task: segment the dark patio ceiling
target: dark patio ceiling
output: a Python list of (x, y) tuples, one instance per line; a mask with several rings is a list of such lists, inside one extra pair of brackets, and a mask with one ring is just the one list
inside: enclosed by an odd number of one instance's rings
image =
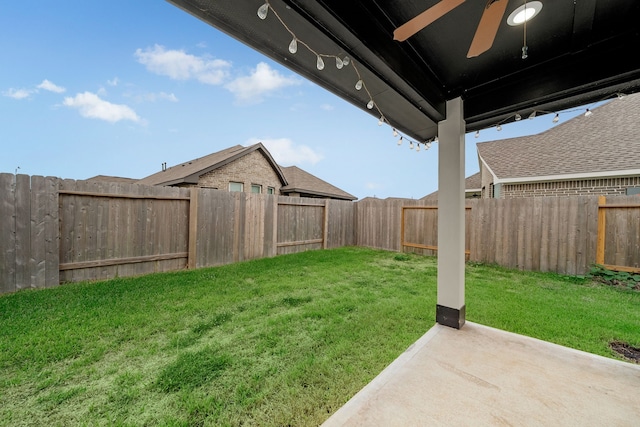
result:
[(358, 79), (352, 67), (337, 69), (331, 59), (325, 57), (326, 67), (320, 72), (316, 67), (316, 56), (301, 45), (295, 56), (288, 51), (291, 35), (274, 15), (275, 10), (296, 36), (318, 53), (348, 56), (356, 61), (357, 68), (376, 104), (390, 124), (421, 142), (436, 135), (438, 122), (445, 117), (445, 101), (460, 96), (464, 99), (467, 132), (510, 120), (516, 112), (524, 116), (535, 110), (552, 112), (605, 99), (618, 93), (640, 92), (640, 0), (544, 0), (541, 12), (525, 26), (529, 57), (522, 59), (525, 27), (507, 25), (507, 16), (515, 9), (524, 4), (524, 0), (500, 0), (508, 3), (492, 47), (477, 57), (467, 58), (467, 53), (488, 0), (460, 0), (461, 4), (404, 42), (393, 40), (393, 30), (440, 1), (432, 0), (268, 0), (272, 8), (264, 21), (255, 14), (265, 0), (167, 0), (180, 7), (375, 116), (379, 116), (378, 111), (365, 108), (370, 96), (364, 90), (358, 91), (353, 87)]

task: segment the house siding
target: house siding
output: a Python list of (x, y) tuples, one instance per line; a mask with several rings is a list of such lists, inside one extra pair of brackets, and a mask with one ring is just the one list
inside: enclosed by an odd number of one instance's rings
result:
[(199, 179), (198, 186), (228, 191), (229, 187), (229, 182), (238, 182), (244, 184), (244, 192), (250, 192), (252, 184), (262, 185), (262, 192), (266, 193), (268, 187), (274, 187), (276, 191), (279, 195), (282, 184), (278, 175), (274, 170), (268, 160), (257, 150), (256, 150), (234, 161), (202, 175)]
[[(587, 196), (600, 195), (625, 195), (628, 187), (635, 187), (640, 186), (640, 177), (634, 177), (578, 180), (544, 182), (520, 184), (503, 184), (501, 191), (501, 198), (507, 199), (512, 198), (537, 197)], [(491, 197), (485, 196), (483, 191), (483, 197)]]

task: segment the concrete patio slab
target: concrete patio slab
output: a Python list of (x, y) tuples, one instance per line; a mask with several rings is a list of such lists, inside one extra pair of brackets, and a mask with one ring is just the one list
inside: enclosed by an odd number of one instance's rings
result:
[(587, 353), (531, 338), (468, 322), (459, 330), (439, 325), (432, 328), (370, 383), (325, 422), (323, 427), (344, 426), (609, 426), (640, 426), (640, 366)]

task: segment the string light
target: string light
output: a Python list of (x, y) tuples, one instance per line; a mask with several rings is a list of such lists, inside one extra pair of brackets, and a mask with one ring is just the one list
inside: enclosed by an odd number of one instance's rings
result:
[(291, 54), (295, 54), (297, 51), (297, 39), (294, 37), (291, 42), (289, 46), (289, 51)]
[[(366, 109), (378, 111), (380, 117), (378, 123), (379, 126), (385, 123), (391, 125), (375, 101), (373, 96), (369, 90), (354, 61), (348, 56), (342, 56), (317, 52), (308, 44), (299, 38), (284, 21), (280, 16), (269, 0), (267, 0), (257, 9), (257, 15), (262, 20), (266, 20), (270, 12), (280, 23), (285, 30), (290, 34), (292, 38), (289, 44), (288, 49), (291, 54), (297, 54), (299, 46), (303, 46), (310, 52), (316, 56), (316, 68), (320, 71), (325, 70), (325, 58), (333, 58), (335, 61), (336, 69), (340, 70), (350, 66), (356, 75), (355, 89), (358, 91), (364, 90), (369, 99), (366, 105)], [(401, 145), (403, 140), (408, 139), (401, 134), (397, 145)], [(396, 128), (393, 128), (393, 134), (394, 138), (398, 137), (399, 133)], [(410, 148), (413, 148), (419, 142), (410, 141)], [(430, 148), (430, 142), (429, 145), (425, 145), (425, 149)], [(433, 140), (437, 143), (437, 137)]]
[[(285, 29), (290, 34), (292, 38), (289, 44), (288, 49), (291, 54), (296, 54), (298, 50), (299, 44), (303, 46), (309, 51), (316, 56), (316, 68), (320, 71), (324, 70), (325, 66), (324, 58), (333, 58), (337, 69), (341, 71), (345, 67), (351, 66), (357, 77), (355, 88), (358, 91), (364, 90), (369, 99), (366, 108), (370, 110), (375, 109), (379, 113), (380, 117), (378, 123), (379, 126), (385, 123), (391, 125), (375, 101), (360, 73), (354, 61), (348, 56), (341, 57), (337, 55), (331, 54), (319, 53), (312, 48), (305, 42), (299, 39), (296, 35), (285, 23), (270, 3), (269, 0), (265, 0), (265, 3), (260, 6), (257, 11), (257, 16), (262, 20), (266, 20), (270, 11)], [(416, 146), (416, 151), (420, 151), (420, 145), (423, 144), (425, 150), (431, 149), (432, 143), (438, 143), (437, 134), (435, 137), (422, 143), (409, 140), (409, 148), (412, 149)], [(515, 113), (499, 122), (496, 126), (497, 131), (502, 131), (502, 124), (512, 118), (516, 121), (520, 121), (522, 117), (519, 113)], [(533, 110), (527, 118), (532, 119), (537, 118), (537, 113), (547, 114), (553, 112), (545, 111)], [(522, 52), (522, 59), (526, 59), (528, 55), (528, 47), (526, 43), (526, 31)], [(554, 124), (559, 122), (559, 113), (554, 111), (555, 115), (552, 121)], [(618, 99), (622, 99), (627, 95), (619, 92), (614, 94)], [(590, 117), (593, 113), (588, 107), (583, 115)], [(402, 145), (403, 140), (408, 139), (401, 135), (396, 145)], [(395, 127), (392, 127), (394, 138), (398, 137), (399, 133)], [(597, 102), (603, 101), (612, 96), (610, 94)], [(578, 109), (564, 111), (561, 113), (570, 113)], [(479, 130), (477, 130), (474, 137), (479, 138)]]

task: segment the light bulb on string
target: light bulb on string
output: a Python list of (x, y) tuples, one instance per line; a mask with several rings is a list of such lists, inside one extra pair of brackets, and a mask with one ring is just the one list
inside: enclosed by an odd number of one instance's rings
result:
[(397, 144), (398, 146), (402, 145), (403, 139), (403, 137), (401, 136), (398, 141)]
[(294, 37), (290, 43), (289, 46), (289, 51), (291, 54), (295, 54), (297, 51), (298, 46), (297, 45), (297, 39)]
[(413, 141), (410, 141), (409, 145), (409, 149), (413, 149), (414, 148)]
[(378, 122), (378, 126), (382, 126), (382, 125), (384, 122), (384, 118), (385, 117), (381, 116)]
[(265, 3), (261, 6), (260, 6), (257, 12), (257, 16), (261, 19), (263, 20), (266, 19), (269, 7), (268, 3)]
[(515, 116), (515, 121), (520, 121), (522, 118), (520, 114), (516, 113)]
[(374, 105), (374, 101), (372, 100), (370, 100), (367, 104), (367, 106), (366, 104), (367, 109), (373, 109)]
[(345, 56), (342, 60), (343, 64), (346, 66), (348, 66), (350, 62), (350, 58), (347, 56)]
[(530, 120), (533, 120), (536, 116), (536, 111), (535, 110), (529, 115), (528, 119)]
[(431, 148), (432, 143), (430, 141), (425, 144), (425, 149), (427, 150)]
[(394, 127), (393, 130), (393, 136), (396, 137), (398, 136), (398, 132), (397, 131)]
[(502, 127), (499, 123), (496, 128), (497, 131), (501, 131), (502, 129)]
[(359, 91), (360, 90), (361, 90), (363, 86), (363, 82), (361, 79), (357, 81), (355, 85), (355, 89)]
[(587, 117), (591, 116), (594, 113), (589, 109), (587, 108), (585, 113), (584, 116)]
[(559, 120), (559, 115), (557, 112), (556, 114), (552, 121), (553, 123), (557, 123)]
[(342, 69), (344, 65), (344, 63), (342, 59), (336, 56), (336, 68), (338, 69)]
[(318, 70), (323, 70), (325, 66), (324, 62), (320, 55), (318, 55), (317, 58), (317, 63), (316, 65)]
[(420, 150), (420, 143), (417, 143), (416, 146), (416, 152), (419, 152)]
[(478, 129), (475, 134), (475, 138), (478, 138), (480, 135), (480, 133)]

